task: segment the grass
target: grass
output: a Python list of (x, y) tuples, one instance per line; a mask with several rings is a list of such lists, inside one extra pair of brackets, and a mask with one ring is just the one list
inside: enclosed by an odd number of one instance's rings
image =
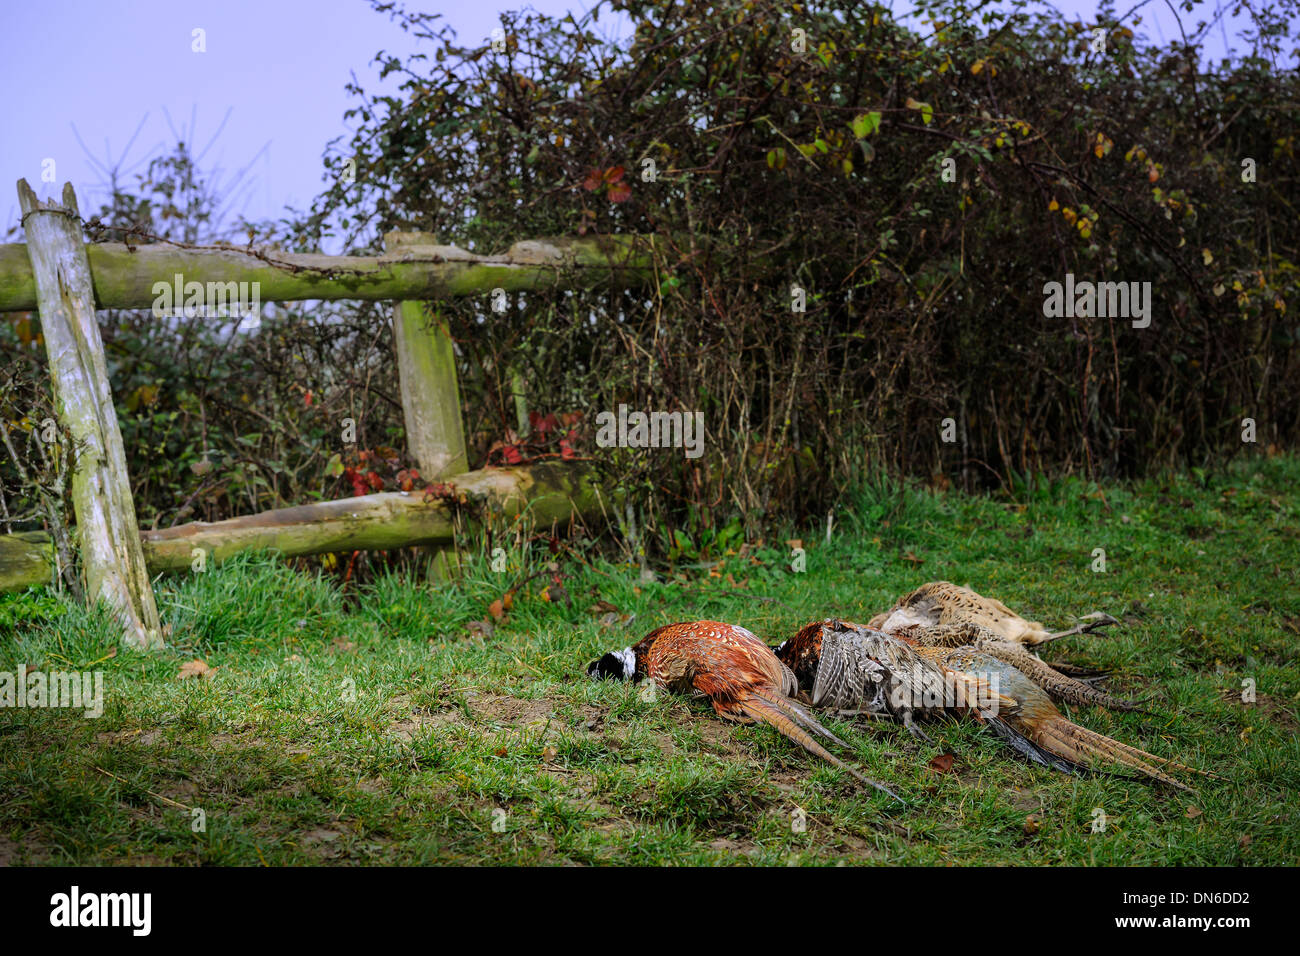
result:
[[(46, 593), (0, 596), (0, 668), (104, 670), (106, 712), (96, 720), (68, 710), (0, 710), (0, 863), (296, 864), (307, 863), (643, 864), (808, 863), (1127, 865), (1299, 863), (1297, 701), (1300, 697), (1300, 459), (1261, 457), (1225, 472), (1103, 489), (1076, 481), (1026, 483), (1012, 499), (941, 494), (876, 479), (855, 495), (830, 540), (807, 540), (807, 572), (791, 574), (785, 543), (752, 544), (712, 569), (694, 567), (649, 583), (627, 566), (564, 564), (572, 606), (540, 599), (545, 576), (525, 584), (491, 634), (469, 628), (523, 571), (497, 575), (477, 561), (459, 587), (437, 588), (388, 576), (356, 596), (267, 558), (249, 558), (157, 585), (171, 648), (151, 656), (116, 649), (111, 622)], [(1113, 669), (1112, 689), (1125, 696), (1152, 695), (1153, 715), (1074, 711), (1077, 722), (1137, 746), (1220, 774), (1186, 795), (1119, 776), (1071, 777), (1024, 763), (973, 722), (940, 722), (929, 727), (937, 746), (918, 744), (894, 724), (827, 722), (855, 745), (855, 759), (909, 800), (903, 808), (807, 755), (766, 728), (724, 725), (704, 702), (585, 679), (584, 663), (669, 621), (711, 617), (743, 624), (774, 641), (827, 613), (864, 620), (925, 579), (964, 582), (1051, 626), (1066, 626), (1072, 615), (1102, 608), (1123, 620), (1122, 628), (1061, 642), (1045, 655)], [(179, 679), (181, 664), (198, 657), (217, 670), (206, 678)], [(956, 755), (949, 773), (928, 764), (945, 751)], [(1256, 703), (1240, 700), (1245, 679), (1255, 681)], [(1105, 549), (1106, 573), (1092, 571), (1097, 548)], [(1092, 832), (1098, 807), (1107, 816), (1105, 831)], [(535, 567), (536, 559), (514, 553), (514, 564)]]

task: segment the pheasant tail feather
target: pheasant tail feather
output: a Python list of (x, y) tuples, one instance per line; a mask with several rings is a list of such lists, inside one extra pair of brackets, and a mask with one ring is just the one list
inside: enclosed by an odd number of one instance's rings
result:
[(1118, 764), (1138, 771), (1153, 779), (1182, 790), (1192, 789), (1162, 771), (1155, 765), (1201, 773), (1181, 764), (1129, 746), (1075, 724), (1061, 716), (1055, 716), (1039, 723), (1029, 733), (1030, 738), (1041, 747), (1076, 764), (1095, 767), (1099, 763)]
[(754, 694), (737, 701), (738, 708), (749, 717), (768, 724), (779, 732), (811, 753), (847, 772), (860, 782), (887, 794), (900, 802), (905, 803), (899, 796), (881, 783), (869, 779), (821, 746), (802, 725), (805, 721), (827, 736), (834, 736), (811, 717), (790, 716), (795, 711), (764, 695)]

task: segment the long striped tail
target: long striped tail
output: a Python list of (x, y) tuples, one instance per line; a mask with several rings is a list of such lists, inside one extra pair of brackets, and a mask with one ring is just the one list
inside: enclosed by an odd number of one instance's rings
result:
[(779, 732), (811, 753), (847, 772), (860, 782), (889, 795), (902, 804), (906, 802), (883, 784), (868, 778), (821, 746), (811, 735), (810, 731), (843, 744), (839, 739), (804, 711), (801, 706), (781, 696), (751, 692), (750, 696), (736, 701), (735, 706), (748, 717), (768, 724)]
[(1036, 746), (1077, 766), (1099, 769), (1098, 764), (1119, 765), (1136, 770), (1150, 778), (1181, 790), (1190, 791), (1193, 789), (1172, 777), (1159, 768), (1180, 770), (1209, 776), (1213, 775), (1127, 745), (1078, 725), (1059, 714), (1031, 722), (1017, 715), (993, 719), (1001, 720), (1013, 730), (1027, 738)]
[(1094, 705), (1117, 711), (1133, 711), (1146, 712), (1141, 703), (1118, 698), (1065, 674), (1043, 661), (1020, 645), (998, 643), (981, 646), (984, 652), (1018, 669), (1037, 685), (1056, 698), (1080, 705)]

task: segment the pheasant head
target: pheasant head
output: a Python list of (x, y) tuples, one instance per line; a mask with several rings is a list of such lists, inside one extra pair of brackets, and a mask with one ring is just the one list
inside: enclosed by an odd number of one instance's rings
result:
[(590, 663), (586, 669), (588, 676), (597, 679), (609, 679), (632, 680), (637, 679), (637, 656), (633, 647), (628, 647), (621, 650), (612, 651)]

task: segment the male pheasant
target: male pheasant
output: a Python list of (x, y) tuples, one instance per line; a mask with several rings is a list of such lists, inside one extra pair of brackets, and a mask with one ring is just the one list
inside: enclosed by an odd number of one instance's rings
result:
[(591, 677), (635, 680), (650, 679), (674, 692), (698, 691), (710, 699), (717, 714), (726, 720), (742, 723), (764, 722), (813, 754), (848, 772), (856, 779), (903, 802), (891, 789), (867, 778), (825, 749), (813, 738), (812, 733), (845, 747), (849, 746), (814, 719), (792, 696), (798, 687), (794, 675), (759, 638), (745, 628), (721, 622), (706, 620), (673, 624), (652, 630), (637, 645), (605, 654), (586, 668)]
[(1185, 790), (1191, 789), (1166, 773), (1163, 769), (1196, 770), (1121, 743), (1073, 723), (1058, 711), (1046, 693), (1014, 666), (970, 647), (947, 648), (917, 645), (900, 637), (834, 619), (810, 624), (777, 648), (777, 654), (811, 690), (812, 705), (845, 715), (858, 714), (898, 718), (909, 725), (913, 714), (967, 713), (984, 722), (1006, 742), (1029, 759), (1069, 773), (1115, 765), (1133, 769), (1154, 780)]

